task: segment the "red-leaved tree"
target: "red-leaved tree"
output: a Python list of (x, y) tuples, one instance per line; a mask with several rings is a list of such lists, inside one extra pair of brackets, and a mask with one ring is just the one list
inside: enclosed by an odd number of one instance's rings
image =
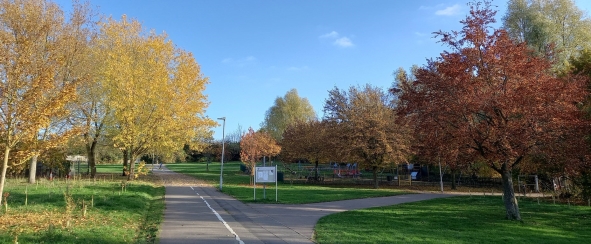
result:
[(260, 131), (256, 132), (251, 128), (249, 126), (248, 132), (243, 135), (240, 142), (241, 151), (240, 154), (241, 161), (250, 169), (251, 175), (251, 184), (253, 183), (254, 177), (254, 172), (257, 162), (264, 156), (270, 157), (275, 156), (281, 151), (281, 147), (277, 143), (268, 133)]
[[(445, 51), (437, 58), (415, 72), (415, 81), (399, 84), (399, 89), (392, 89), (399, 94), (401, 115), (413, 120), (418, 134), (434, 148), (442, 148), (451, 138), (454, 143), (454, 149), (461, 153), (461, 157), (484, 161), (502, 176), (504, 199), (507, 219), (521, 220), (518, 204), (513, 190), (512, 172), (530, 154), (542, 154), (565, 161), (578, 161), (583, 159), (573, 154), (576, 148), (584, 145), (584, 135), (579, 131), (583, 126), (582, 111), (577, 107), (584, 98), (584, 81), (578, 77), (570, 76), (559, 78), (550, 71), (551, 64), (545, 58), (532, 56), (525, 43), (515, 43), (510, 39), (505, 30), (491, 28), (496, 11), (491, 10), (490, 2), (472, 3), (470, 13), (461, 23), (465, 26), (459, 31), (445, 32), (441, 31), (434, 33), (449, 47), (449, 51)], [(553, 145), (558, 145), (566, 150), (553, 150)], [(564, 146), (567, 139), (569, 147)]]

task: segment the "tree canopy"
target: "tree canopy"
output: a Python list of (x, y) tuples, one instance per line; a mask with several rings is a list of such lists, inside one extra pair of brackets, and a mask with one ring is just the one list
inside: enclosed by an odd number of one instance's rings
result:
[(310, 121), (316, 119), (315, 111), (307, 99), (299, 97), (296, 89), (291, 89), (282, 97), (277, 97), (272, 107), (266, 112), (264, 121), (261, 125), (261, 128), (269, 133), (276, 141), (281, 141), (283, 133), (288, 126), (298, 121)]
[[(138, 21), (129, 20), (124, 15), (121, 21), (109, 19), (101, 25), (98, 50), (102, 59), (100, 74), (109, 107), (113, 110), (114, 125), (109, 128), (113, 135), (114, 141), (132, 161), (151, 150), (166, 155), (182, 149), (185, 144), (200, 142), (194, 137), (207, 137), (210, 132), (209, 128), (216, 123), (203, 115), (208, 104), (203, 91), (208, 81), (201, 73), (198, 65), (191, 54), (175, 47), (165, 34), (158, 35), (152, 32), (146, 34)], [(129, 163), (128, 173), (131, 180), (134, 176), (134, 163)]]
[(329, 96), (324, 107), (325, 115), (325, 120), (336, 123), (339, 131), (333, 139), (342, 144), (339, 148), (342, 152), (348, 154), (351, 160), (359, 161), (361, 167), (366, 167), (372, 169), (374, 181), (374, 188), (378, 187), (377, 172), (382, 169), (398, 163), (406, 162), (410, 153), (411, 134), (406, 122), (398, 119), (395, 111), (396, 103), (393, 95), (380, 88), (369, 85), (362, 87), (351, 87), (346, 91), (335, 88), (329, 92)]
[(241, 151), (240, 154), (240, 160), (249, 168), (251, 175), (251, 183), (252, 183), (254, 172), (257, 162), (263, 157), (267, 157), (276, 156), (281, 150), (281, 148), (271, 136), (267, 132), (263, 131), (259, 131), (255, 132), (250, 126), (248, 132), (243, 135), (240, 144)]
[[(77, 143), (65, 141), (69, 138), (80, 135), (85, 144), (92, 176), (95, 176), (96, 147), (100, 140), (124, 151), (124, 158), (134, 160), (149, 151), (164, 157), (182, 153), (185, 145), (198, 150), (205, 146), (204, 139), (212, 136), (211, 127), (217, 124), (204, 115), (208, 102), (203, 92), (208, 82), (192, 54), (175, 46), (168, 36), (145, 31), (138, 21), (129, 20), (124, 15), (119, 22), (110, 17), (100, 21), (95, 21), (93, 10), (86, 5), (74, 2), (68, 19), (58, 5), (48, 0), (0, 0), (0, 37), (2, 58), (0, 62), (0, 97), (0, 144), (3, 149), (0, 154), (3, 158), (0, 194), (3, 190), (5, 177), (9, 167), (17, 174), (28, 167), (30, 174), (29, 182), (34, 183), (38, 157), (44, 160), (44, 165), (52, 165), (68, 152), (64, 147)], [(134, 164), (130, 163), (127, 170), (130, 179), (134, 178)], [(30, 159), (29, 166), (23, 163)]]
[(284, 162), (291, 163), (302, 160), (310, 162), (315, 164), (315, 180), (319, 179), (318, 171), (319, 163), (326, 163), (332, 161), (344, 161), (347, 157), (338, 149), (337, 133), (339, 133), (335, 124), (328, 121), (321, 121), (313, 120), (311, 121), (300, 121), (292, 124), (287, 127), (283, 135), (283, 139), (281, 143), (281, 157)]
[[(51, 143), (44, 143), (45, 148), (40, 148), (41, 144), (36, 143), (39, 138), (39, 134), (50, 133), (55, 135), (46, 138), (58, 138), (57, 130), (47, 130), (57, 118), (61, 118), (69, 113), (64, 105), (76, 96), (76, 86), (84, 81), (84, 76), (70, 76), (70, 62), (77, 60), (79, 53), (76, 44), (82, 44), (85, 37), (79, 35), (83, 30), (86, 18), (82, 8), (74, 8), (72, 18), (67, 21), (58, 5), (50, 1), (2, 0), (0, 4), (0, 52), (2, 56), (0, 60), (0, 140), (2, 147), (3, 164), (0, 180), (0, 195), (3, 191), (11, 151), (19, 145), (29, 145), (28, 150), (21, 150), (18, 155), (13, 155), (12, 159), (20, 158), (26, 159), (36, 155), (41, 151), (56, 146)], [(23, 159), (19, 162), (12, 160), (12, 164), (25, 162)]]
[(554, 62), (554, 68), (558, 71), (564, 70), (570, 57), (576, 56), (580, 50), (591, 47), (590, 38), (591, 40), (591, 21), (588, 17), (585, 12), (578, 8), (573, 0), (509, 0), (506, 13), (503, 17), (503, 25), (512, 39), (518, 42), (525, 42), (537, 55), (544, 56), (550, 59)]
[[(520, 219), (519, 208), (513, 191), (512, 176), (513, 169), (519, 165), (527, 155), (534, 153), (544, 153), (548, 155), (559, 155), (568, 151), (548, 149), (555, 148), (549, 145), (562, 145), (566, 137), (570, 146), (584, 146), (583, 138), (569, 135), (582, 135), (572, 130), (580, 130), (583, 124), (581, 110), (576, 106), (585, 99), (584, 80), (574, 77), (558, 78), (549, 71), (551, 64), (545, 57), (532, 57), (526, 43), (515, 43), (505, 30), (491, 28), (495, 14), (489, 2), (471, 4), (470, 16), (461, 22), (464, 26), (462, 30), (455, 32), (436, 32), (442, 43), (446, 44), (450, 51), (444, 51), (441, 56), (416, 71), (416, 80), (400, 88), (401, 115), (412, 120), (419, 136), (436, 148), (440, 145), (446, 145), (448, 137), (454, 138), (455, 143), (463, 156), (484, 161), (502, 176), (504, 190), (504, 201), (508, 219)], [(561, 160), (579, 160), (575, 157)]]

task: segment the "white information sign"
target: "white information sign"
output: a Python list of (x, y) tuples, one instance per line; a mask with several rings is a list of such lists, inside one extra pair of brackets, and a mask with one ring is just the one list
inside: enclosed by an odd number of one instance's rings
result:
[(256, 183), (269, 183), (276, 182), (277, 180), (277, 176), (276, 167), (274, 166), (272, 167), (256, 167), (255, 170), (255, 179)]

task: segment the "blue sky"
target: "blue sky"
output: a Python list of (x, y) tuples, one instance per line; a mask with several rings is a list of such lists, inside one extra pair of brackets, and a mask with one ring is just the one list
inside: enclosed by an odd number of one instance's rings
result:
[[(462, 27), (459, 23), (468, 13), (468, 1), (388, 0), (234, 0), (186, 0), (182, 1), (146, 0), (89, 0), (98, 13), (118, 19), (124, 14), (141, 22), (146, 30), (153, 30), (159, 33), (165, 32), (178, 47), (193, 53), (201, 67), (201, 71), (211, 81), (205, 92), (210, 103), (205, 114), (211, 118), (226, 117), (226, 133), (235, 131), (240, 124), (245, 131), (249, 126), (256, 130), (264, 119), (265, 112), (273, 105), (275, 99), (293, 88), (297, 89), (300, 96), (308, 99), (319, 117), (323, 116), (322, 109), (329, 90), (336, 87), (343, 89), (368, 83), (386, 89), (391, 86), (393, 79), (392, 73), (399, 67), (408, 68), (414, 64), (423, 65), (426, 59), (438, 56), (444, 48), (431, 33), (440, 30), (458, 30)], [(506, 1), (493, 1), (498, 7), (497, 19), (499, 23), (506, 9)], [(576, 3), (581, 9), (588, 10), (591, 5), (588, 1), (580, 0)], [(222, 139), (222, 125), (214, 129), (216, 139)], [(72, 3), (68, 0), (57, 1), (66, 11)]]

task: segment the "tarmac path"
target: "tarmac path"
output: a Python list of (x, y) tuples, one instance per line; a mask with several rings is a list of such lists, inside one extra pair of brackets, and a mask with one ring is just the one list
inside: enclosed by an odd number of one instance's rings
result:
[(166, 209), (160, 231), (160, 244), (179, 243), (264, 243), (268, 244), (281, 243), (313, 243), (314, 227), (317, 221), (323, 216), (344, 211), (419, 201), (437, 198), (455, 196), (450, 194), (436, 194), (432, 193), (401, 195), (397, 196), (350, 200), (296, 205), (292, 204), (245, 204), (221, 192), (216, 188), (192, 177), (170, 171), (164, 165), (161, 170), (156, 168), (152, 171), (163, 179), (166, 190), (165, 197)]

